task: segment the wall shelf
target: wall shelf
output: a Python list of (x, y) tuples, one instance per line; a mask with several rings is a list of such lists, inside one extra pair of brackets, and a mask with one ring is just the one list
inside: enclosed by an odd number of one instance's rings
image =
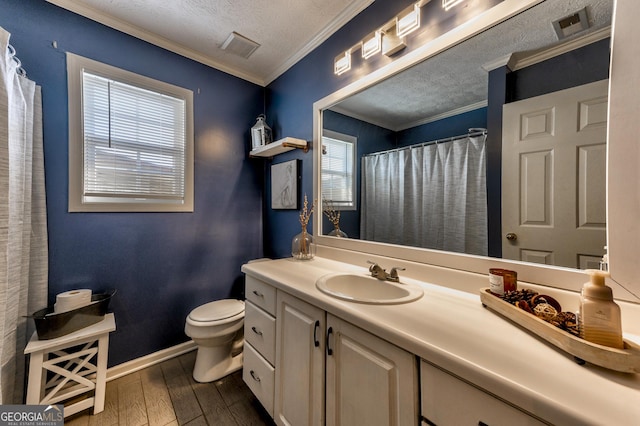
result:
[(250, 157), (271, 157), (295, 149), (302, 149), (306, 153), (309, 149), (309, 143), (305, 140), (289, 137), (285, 137), (285, 138), (278, 140), (266, 145), (261, 146), (250, 151)]

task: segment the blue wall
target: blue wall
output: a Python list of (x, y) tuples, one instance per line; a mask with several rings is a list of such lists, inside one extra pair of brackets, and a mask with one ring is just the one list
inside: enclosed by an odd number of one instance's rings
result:
[[(248, 159), (249, 129), (262, 109), (265, 89), (141, 41), (40, 0), (0, 0), (0, 25), (12, 34), (11, 41), (30, 78), (42, 86), (45, 160), (48, 218), (50, 266), (49, 301), (53, 302), (55, 294), (73, 288), (88, 287), (97, 291), (114, 287), (119, 291), (111, 304), (116, 316), (117, 330), (111, 337), (109, 364), (114, 365), (188, 340), (183, 331), (185, 318), (191, 309), (205, 301), (242, 295), (241, 265), (248, 260), (262, 256), (262, 214), (263, 162)], [(189, 213), (68, 213), (68, 141), (67, 89), (65, 51), (71, 52), (194, 91), (195, 163), (195, 212)]]

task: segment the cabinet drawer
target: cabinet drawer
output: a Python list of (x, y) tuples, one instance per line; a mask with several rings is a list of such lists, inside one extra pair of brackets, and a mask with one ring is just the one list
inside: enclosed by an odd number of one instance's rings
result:
[(504, 425), (541, 425), (545, 424), (533, 417), (479, 389), (421, 360), (421, 378), (422, 402), (421, 406), (422, 416), (432, 423), (439, 426), (456, 425), (477, 425), (482, 424), (491, 426)]
[(246, 275), (245, 290), (246, 299), (250, 301), (267, 312), (274, 316), (276, 311), (276, 289), (273, 287), (259, 280), (248, 275)]
[(243, 363), (243, 379), (250, 389), (273, 419), (274, 414), (273, 410), (274, 394), (274, 378), (275, 380), (274, 368), (263, 358), (256, 351), (250, 344), (246, 344), (244, 348)]
[(263, 357), (273, 365), (275, 365), (275, 318), (264, 311), (256, 307), (249, 301), (245, 306), (245, 320), (244, 325), (245, 327), (244, 334), (246, 341), (252, 345)]

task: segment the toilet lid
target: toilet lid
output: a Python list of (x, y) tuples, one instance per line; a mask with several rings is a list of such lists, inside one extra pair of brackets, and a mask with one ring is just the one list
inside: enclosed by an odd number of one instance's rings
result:
[(225, 299), (207, 303), (196, 308), (190, 313), (189, 318), (194, 321), (206, 322), (226, 319), (244, 312), (244, 301), (229, 299)]

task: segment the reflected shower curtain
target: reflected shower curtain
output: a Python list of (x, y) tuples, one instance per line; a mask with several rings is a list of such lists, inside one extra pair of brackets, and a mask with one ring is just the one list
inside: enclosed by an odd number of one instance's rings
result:
[(23, 353), (29, 334), (33, 327), (24, 316), (46, 306), (47, 296), (48, 263), (43, 149), (40, 88), (25, 77), (18, 74), (18, 66), (9, 48), (9, 33), (0, 27), (0, 117), (0, 374), (0, 404), (23, 404), (25, 357)]
[(459, 139), (448, 142), (419, 146), (367, 156), (362, 159), (361, 208), (361, 237), (366, 240), (487, 256), (487, 215), (485, 135)]

